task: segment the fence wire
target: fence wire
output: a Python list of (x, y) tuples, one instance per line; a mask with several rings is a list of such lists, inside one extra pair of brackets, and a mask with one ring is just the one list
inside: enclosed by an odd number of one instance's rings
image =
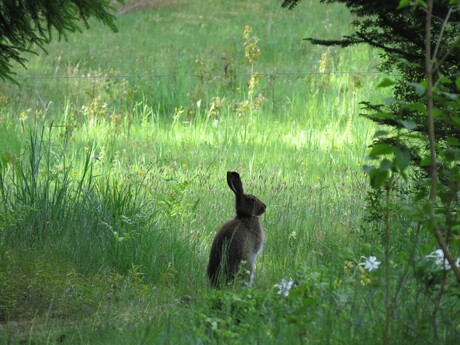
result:
[[(52, 75), (44, 76), (16, 76), (15, 80), (49, 80), (72, 79), (154, 79), (158, 78), (159, 79), (187, 77), (210, 78), (218, 78), (251, 77), (251, 73), (237, 74), (210, 74), (188, 73), (177, 74), (175, 73), (152, 73), (150, 74), (100, 74), (90, 75), (68, 76), (63, 75), (61, 76)], [(380, 75), (384, 73), (377, 71), (337, 71), (335, 72), (272, 72), (254, 73), (260, 77), (276, 78), (279, 77), (305, 77), (313, 75)]]

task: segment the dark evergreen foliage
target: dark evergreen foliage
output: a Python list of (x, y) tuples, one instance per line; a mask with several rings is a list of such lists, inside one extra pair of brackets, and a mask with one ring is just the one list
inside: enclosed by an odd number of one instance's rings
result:
[(81, 24), (88, 27), (88, 20), (93, 17), (108, 25), (112, 30), (116, 31), (110, 0), (2, 0), (0, 4), (0, 79), (12, 79), (12, 60), (24, 65), (26, 61), (22, 54), (33, 51), (33, 44), (44, 50), (45, 45), (51, 41), (53, 33), (57, 34), (59, 39), (66, 37), (66, 33), (82, 30)]
[[(415, 122), (416, 126), (415, 130), (423, 136), (427, 134), (426, 116), (421, 106), (408, 107), (407, 103), (418, 104), (423, 103), (422, 92), (415, 87), (415, 83), (420, 83), (425, 77), (425, 12), (421, 7), (414, 9), (413, 5), (397, 10), (400, 0), (321, 0), (325, 3), (343, 3), (355, 17), (353, 22), (354, 32), (337, 40), (325, 40), (314, 38), (305, 38), (314, 44), (329, 46), (333, 45), (345, 47), (357, 44), (368, 44), (379, 49), (384, 61), (379, 69), (397, 82), (394, 88), (394, 97), (406, 104), (402, 105), (395, 101), (391, 106), (391, 111), (395, 116), (381, 116), (385, 106), (363, 102), (369, 112), (365, 116), (380, 124), (390, 125), (396, 128), (402, 128), (407, 120)], [(432, 51), (437, 50), (437, 55), (443, 60), (437, 66), (437, 77), (443, 76), (451, 82), (443, 85), (455, 93), (455, 78), (460, 74), (460, 25), (460, 11), (451, 11), (449, 19), (450, 24), (446, 25), (444, 21), (450, 8), (448, 0), (434, 0), (432, 31)], [(460, 131), (458, 127), (448, 121), (438, 121), (436, 125), (438, 138), (442, 139), (448, 136), (460, 138)], [(281, 6), (292, 9), (302, 0), (284, 0)]]

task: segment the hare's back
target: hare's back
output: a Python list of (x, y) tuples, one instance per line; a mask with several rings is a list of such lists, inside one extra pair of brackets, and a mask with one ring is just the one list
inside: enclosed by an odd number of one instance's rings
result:
[(253, 253), (255, 254), (259, 252), (263, 244), (264, 236), (263, 232), (258, 221), (254, 225), (254, 221), (250, 222), (246, 219), (234, 219), (234, 220), (227, 222), (221, 229), (215, 238), (221, 243), (217, 244), (221, 246), (226, 243), (232, 251), (236, 251), (245, 256), (249, 255)]

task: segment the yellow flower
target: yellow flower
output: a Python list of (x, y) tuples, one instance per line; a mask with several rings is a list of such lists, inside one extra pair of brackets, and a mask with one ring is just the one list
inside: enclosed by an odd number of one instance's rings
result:
[(89, 154), (91, 152), (90, 148), (85, 146), (84, 149), (85, 152)]
[(346, 260), (345, 263), (345, 268), (348, 269), (352, 269), (355, 265), (355, 263), (354, 262), (350, 260)]
[(360, 278), (362, 286), (363, 285), (367, 285), (371, 283), (371, 281), (370, 277), (366, 274), (361, 274)]
[(337, 287), (341, 286), (342, 282), (342, 280), (338, 277), (336, 277), (334, 282), (334, 286)]
[(183, 163), (182, 165), (182, 169), (186, 169), (187, 168), (187, 164)]
[(144, 174), (145, 176), (145, 171), (141, 169), (140, 171), (139, 169), (139, 175), (143, 176)]

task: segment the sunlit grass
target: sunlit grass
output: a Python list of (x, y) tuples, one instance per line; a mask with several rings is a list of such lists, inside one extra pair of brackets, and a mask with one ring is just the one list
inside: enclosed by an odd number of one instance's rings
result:
[[(34, 143), (41, 145), (42, 155), (36, 177), (46, 183), (36, 196), (46, 200), (48, 194), (65, 175), (68, 187), (62, 191), (72, 205), (71, 212), (54, 208), (59, 214), (50, 217), (48, 204), (42, 204), (39, 209), (23, 210), (25, 219), (4, 234), (4, 249), (25, 245), (40, 251), (45, 247), (51, 258), (58, 257), (69, 265), (61, 274), (50, 265), (52, 286), (40, 281), (37, 293), (48, 297), (39, 304), (46, 319), (47, 305), (58, 296), (69, 303), (70, 313), (74, 313), (89, 333), (93, 329), (88, 324), (96, 321), (77, 316), (83, 312), (81, 308), (73, 309), (76, 302), (69, 296), (64, 298), (69, 281), (63, 275), (71, 271), (79, 272), (78, 284), (87, 284), (85, 279), (112, 279), (132, 290), (138, 284), (142, 292), (132, 298), (150, 298), (158, 291), (161, 296), (151, 301), (154, 310), (186, 296), (195, 301), (203, 290), (209, 289), (204, 273), (211, 240), (218, 227), (233, 216), (233, 198), (223, 179), (227, 170), (238, 170), (242, 175), (246, 188), (266, 202), (269, 208), (263, 220), (268, 242), (258, 263), (257, 290), (272, 289), (273, 284), (304, 266), (321, 267), (325, 258), (339, 254), (337, 262), (350, 255), (355, 255), (351, 236), (361, 221), (365, 184), (360, 165), (373, 126), (363, 119), (350, 115), (350, 121), (331, 125), (308, 114), (280, 121), (276, 114), (254, 114), (240, 117), (228, 110), (217, 119), (191, 120), (186, 117), (168, 121), (134, 119), (128, 134), (125, 124), (118, 133), (109, 119), (83, 122), (72, 132), (70, 139), (66, 139), (65, 128), (45, 127), (45, 133), (51, 129), (51, 142), (45, 137), (35, 138)], [(87, 287), (92, 297), (82, 296), (97, 319), (96, 329), (105, 328), (105, 322), (120, 324), (120, 320), (110, 313), (101, 313), (98, 309), (115, 302), (98, 289), (107, 289), (96, 283)], [(108, 309), (126, 314), (128, 320), (139, 326), (149, 318), (142, 307), (132, 307), (128, 296), (120, 295), (121, 305)], [(31, 128), (41, 129), (42, 121), (35, 124), (31, 119), (24, 122), (24, 135), (29, 136)], [(8, 183), (15, 171), (9, 164), (2, 177)], [(17, 299), (16, 291), (31, 290), (22, 285), (19, 278), (19, 288), (10, 292), (10, 298)], [(24, 141), (23, 148), (26, 155), (39, 147), (29, 147)], [(22, 263), (30, 273), (39, 270), (36, 266)], [(138, 283), (130, 278), (133, 269), (139, 272)], [(47, 334), (65, 333), (65, 328)], [(66, 313), (62, 306), (54, 305), (60, 312)], [(33, 215), (33, 221), (27, 221), (28, 215)], [(79, 191), (80, 180), (84, 187)]]
[[(21, 87), (4, 83), (0, 88), (0, 197), (0, 341), (16, 344), (31, 343), (131, 344), (136, 343), (277, 343), (374, 344), (381, 331), (382, 283), (379, 270), (365, 272), (357, 264), (363, 256), (382, 258), (379, 232), (365, 222), (367, 183), (362, 166), (375, 129), (371, 122), (359, 116), (361, 100), (380, 102), (384, 96), (375, 86), (381, 76), (371, 73), (377, 61), (375, 52), (366, 48), (341, 49), (312, 46), (301, 39), (314, 34), (332, 38), (351, 30), (350, 19), (343, 8), (304, 1), (296, 12), (281, 11), (279, 1), (233, 2), (205, 2), (196, 1), (119, 16), (119, 33), (114, 35), (96, 23), (84, 34), (69, 35), (69, 41), (51, 44), (47, 55), (32, 56), (27, 70), (17, 69)], [(225, 181), (226, 170), (239, 171), (247, 191), (258, 196), (269, 207), (261, 219), (267, 236), (264, 249), (257, 263), (256, 284), (252, 290), (235, 286), (218, 292), (211, 289), (204, 274), (212, 238), (221, 225), (234, 216), (234, 198)], [(254, 63), (254, 73), (261, 73), (255, 92), (267, 100), (255, 105), (248, 85), (251, 68), (244, 59), (243, 26), (251, 24), (263, 54)], [(275, 286), (283, 280), (294, 281), (288, 296), (278, 295)], [(418, 318), (415, 305), (408, 303), (402, 311)], [(403, 231), (397, 240), (413, 241)], [(415, 333), (420, 338), (430, 333), (425, 328)]]

